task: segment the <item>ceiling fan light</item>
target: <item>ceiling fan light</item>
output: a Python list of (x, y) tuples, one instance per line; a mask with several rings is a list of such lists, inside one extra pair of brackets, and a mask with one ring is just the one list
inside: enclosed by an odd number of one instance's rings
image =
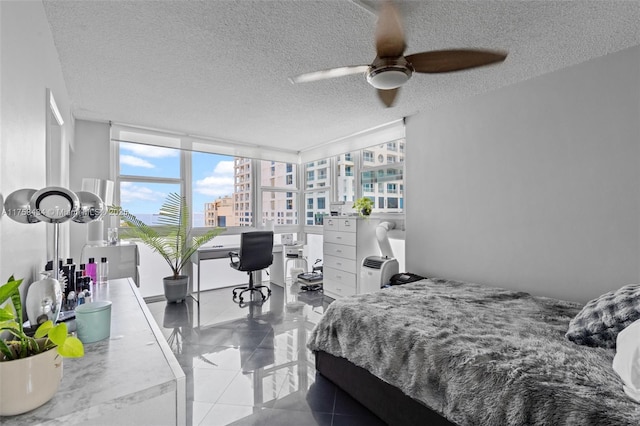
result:
[(405, 67), (392, 67), (388, 67), (373, 69), (367, 74), (367, 82), (377, 89), (388, 90), (398, 88), (407, 82), (411, 76), (411, 70)]

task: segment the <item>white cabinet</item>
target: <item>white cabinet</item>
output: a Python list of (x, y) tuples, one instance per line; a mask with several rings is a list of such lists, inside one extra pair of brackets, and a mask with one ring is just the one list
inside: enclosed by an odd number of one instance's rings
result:
[(359, 272), (363, 259), (368, 256), (379, 255), (379, 250), (374, 228), (379, 224), (379, 220), (370, 218), (350, 217), (326, 217), (324, 221), (323, 234), (323, 283), (324, 293), (333, 298), (338, 298), (363, 292), (359, 280)]
[(98, 265), (102, 257), (106, 257), (109, 263), (108, 270), (108, 279), (131, 278), (139, 288), (140, 281), (138, 268), (139, 264), (139, 253), (137, 244), (129, 241), (122, 241), (116, 245), (88, 245), (83, 248), (81, 255), (81, 263), (87, 263), (89, 258), (93, 258)]

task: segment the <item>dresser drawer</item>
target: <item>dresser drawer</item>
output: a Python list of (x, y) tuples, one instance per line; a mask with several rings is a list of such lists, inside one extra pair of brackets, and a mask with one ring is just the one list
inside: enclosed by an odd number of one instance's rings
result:
[(331, 231), (325, 231), (323, 237), (325, 243), (337, 244), (341, 244), (345, 245), (354, 246), (356, 245), (356, 233), (352, 233)]
[(324, 219), (324, 230), (329, 230), (345, 232), (355, 233), (357, 229), (357, 217), (346, 218), (348, 217), (330, 217)]
[(339, 283), (345, 286), (353, 287), (354, 293), (356, 289), (356, 281), (357, 277), (355, 273), (349, 272), (344, 271), (330, 267), (323, 267), (323, 278), (332, 281)]
[(357, 272), (356, 263), (355, 259), (347, 259), (339, 257), (325, 255), (323, 261), (323, 267), (335, 268), (336, 269), (347, 272), (355, 273)]
[(334, 244), (325, 242), (323, 246), (323, 252), (325, 256), (333, 256), (348, 259), (356, 260), (356, 246), (352, 245)]
[(340, 220), (338, 223), (339, 229), (340, 231), (345, 232), (356, 233), (357, 227), (357, 219), (355, 218), (345, 218)]
[(334, 298), (338, 298), (346, 296), (355, 295), (356, 293), (355, 286), (345, 285), (339, 282), (330, 280), (324, 279), (323, 284), (323, 290), (325, 294), (329, 296)]
[(340, 219), (335, 217), (325, 217), (324, 220), (324, 224), (323, 226), (325, 231), (327, 230), (331, 230), (338, 231), (340, 227), (339, 224), (340, 223)]

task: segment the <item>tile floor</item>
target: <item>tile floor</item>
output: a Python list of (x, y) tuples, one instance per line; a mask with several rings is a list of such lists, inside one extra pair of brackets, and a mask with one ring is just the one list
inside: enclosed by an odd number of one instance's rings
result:
[(306, 348), (306, 341), (312, 329), (332, 299), (323, 296), (321, 292), (301, 292), (297, 284), (288, 284), (286, 289), (272, 285), (272, 295), (264, 303), (250, 302), (241, 307), (232, 300), (231, 288), (220, 289), (202, 292), (200, 305), (190, 298), (180, 304), (168, 304), (164, 301), (148, 303), (149, 308), (164, 334), (186, 374), (187, 394), (187, 425), (293, 425), (297, 426), (314, 425), (364, 425), (368, 426), (385, 425), (380, 419), (315, 371), (313, 353)]

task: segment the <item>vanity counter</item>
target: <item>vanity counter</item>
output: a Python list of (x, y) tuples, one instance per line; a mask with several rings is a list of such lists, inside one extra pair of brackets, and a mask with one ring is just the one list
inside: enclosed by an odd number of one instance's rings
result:
[[(38, 424), (63, 425), (75, 424), (94, 425), (128, 424), (147, 425), (186, 424), (186, 383), (183, 371), (142, 298), (132, 279), (109, 280), (108, 284), (94, 285), (94, 300), (112, 300), (111, 327), (110, 338), (98, 342), (85, 344), (85, 356), (77, 359), (63, 359), (63, 377), (58, 391), (50, 401), (35, 410), (16, 416), (0, 417), (1, 425), (34, 425)], [(75, 324), (68, 324), (72, 329)]]

